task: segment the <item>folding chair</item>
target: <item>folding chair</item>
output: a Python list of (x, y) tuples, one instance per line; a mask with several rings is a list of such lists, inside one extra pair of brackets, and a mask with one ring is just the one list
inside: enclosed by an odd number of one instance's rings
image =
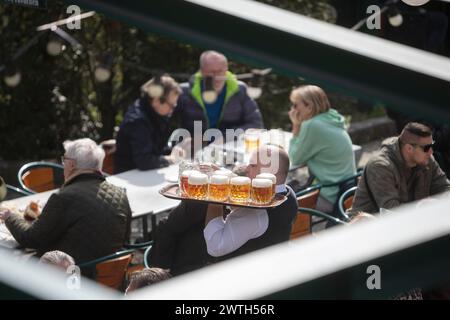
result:
[(22, 166), (19, 170), (18, 175), (18, 180), (21, 188), (30, 193), (37, 193), (55, 189), (60, 187), (64, 182), (64, 167), (59, 164), (48, 162), (32, 162)]

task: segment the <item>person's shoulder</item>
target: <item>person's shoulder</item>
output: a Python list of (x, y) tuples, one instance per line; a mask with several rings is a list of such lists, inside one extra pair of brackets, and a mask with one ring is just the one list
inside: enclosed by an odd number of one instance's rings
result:
[(366, 168), (370, 168), (368, 170), (372, 171), (377, 170), (381, 171), (382, 170), (392, 170), (394, 165), (394, 164), (390, 158), (385, 154), (381, 152), (379, 152), (370, 159), (366, 165)]
[(141, 120), (144, 118), (144, 114), (142, 108), (142, 100), (138, 99), (130, 106), (125, 114), (122, 124), (122, 125), (126, 125), (126, 124)]

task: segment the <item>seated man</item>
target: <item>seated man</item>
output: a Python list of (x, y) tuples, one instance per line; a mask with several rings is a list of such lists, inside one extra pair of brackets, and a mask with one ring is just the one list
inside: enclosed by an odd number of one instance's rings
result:
[(142, 97), (135, 102), (128, 110), (120, 127), (116, 141), (116, 148), (114, 167), (114, 172), (119, 173), (133, 169), (146, 170), (168, 166), (174, 162), (178, 149), (171, 150), (166, 146), (170, 135), (169, 122), (169, 118), (177, 104), (178, 97), (181, 92), (179, 85), (174, 79), (166, 75), (161, 77), (162, 97), (153, 97), (155, 84), (156, 79), (152, 79), (142, 86), (141, 91)]
[[(178, 120), (179, 127), (187, 129), (193, 137), (194, 132), (194, 121), (202, 121), (202, 131), (211, 128), (218, 128), (224, 135), (226, 129), (235, 129), (240, 128), (244, 130), (250, 128), (263, 128), (262, 116), (256, 102), (248, 96), (246, 84), (237, 80), (234, 74), (228, 71), (228, 59), (222, 54), (215, 51), (204, 51), (199, 58), (200, 70), (191, 78), (190, 82), (181, 84), (183, 91), (178, 102), (178, 106), (174, 113), (174, 117)], [(215, 92), (212, 99), (208, 99), (207, 92), (207, 79), (212, 79), (212, 86), (211, 90)]]
[(292, 224), (296, 216), (298, 207), (296, 197), (291, 188), (285, 185), (290, 164), (288, 154), (282, 149), (276, 146), (265, 145), (254, 151), (251, 157), (247, 172), (247, 177), (254, 178), (260, 173), (268, 172), (276, 175), (276, 192), (289, 197), (284, 203), (277, 207), (269, 209), (258, 209), (238, 208), (233, 210), (223, 220), (223, 206), (210, 204), (206, 215), (204, 234), (208, 253), (213, 256), (227, 258), (263, 248), (272, 245), (289, 240)]
[(350, 215), (360, 211), (371, 213), (378, 213), (381, 208), (388, 209), (393, 208), (402, 204), (422, 199), (443, 192), (450, 191), (450, 183), (432, 155), (433, 151), (433, 145), (432, 132), (430, 128), (420, 123), (410, 122), (404, 128), (399, 137), (388, 138), (383, 142), (380, 154), (373, 157), (367, 164), (356, 191), (353, 204), (349, 211)]
[(89, 138), (72, 141), (64, 142), (65, 153), (63, 158), (65, 183), (59, 191), (51, 195), (38, 219), (30, 223), (23, 219), (23, 215), (7, 210), (0, 212), (0, 219), (4, 220), (7, 228), (20, 245), (29, 248), (37, 249), (38, 257), (47, 251), (58, 250), (62, 251), (73, 257), (76, 263), (80, 263), (94, 259), (113, 253), (121, 248), (128, 239), (130, 231), (131, 211), (125, 190), (108, 183), (100, 172), (104, 156), (104, 150)]

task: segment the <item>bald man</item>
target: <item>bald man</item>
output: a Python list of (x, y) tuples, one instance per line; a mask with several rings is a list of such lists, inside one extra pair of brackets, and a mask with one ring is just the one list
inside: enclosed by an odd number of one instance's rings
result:
[(252, 179), (258, 174), (267, 172), (275, 175), (277, 179), (276, 184), (276, 193), (287, 196), (287, 200), (278, 207), (267, 209), (252, 209), (240, 207), (232, 210), (223, 220), (223, 206), (210, 204), (207, 210), (204, 233), (208, 254), (214, 257), (220, 257), (224, 259), (243, 254), (285, 241), (289, 239), (292, 225), (297, 213), (297, 203), (295, 194), (292, 189), (285, 184), (290, 162), (286, 151), (277, 146), (265, 145), (254, 151), (250, 158), (250, 163), (247, 168), (247, 176)]
[[(242, 82), (237, 80), (235, 75), (228, 70), (228, 60), (223, 54), (216, 51), (206, 51), (201, 54), (199, 62), (200, 69), (196, 74), (192, 76), (189, 82), (181, 84), (183, 92), (178, 101), (178, 105), (174, 113), (174, 118), (178, 120), (179, 127), (186, 129), (192, 134), (194, 133), (194, 121), (201, 121), (202, 125), (202, 132), (210, 128), (216, 128), (220, 130), (225, 138), (225, 130), (240, 128), (244, 130), (250, 128), (263, 128), (263, 123), (260, 111), (255, 101), (248, 95), (246, 85)], [(207, 78), (212, 80), (212, 90), (216, 93), (212, 96), (203, 94), (210, 89), (205, 87)]]

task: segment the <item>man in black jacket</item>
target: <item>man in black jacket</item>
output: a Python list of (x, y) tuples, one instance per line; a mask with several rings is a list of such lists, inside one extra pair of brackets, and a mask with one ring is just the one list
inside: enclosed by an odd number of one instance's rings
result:
[[(142, 96), (128, 110), (120, 127), (116, 141), (117, 149), (115, 155), (115, 163), (114, 172), (119, 173), (133, 169), (146, 170), (168, 166), (170, 164), (174, 162), (176, 150), (170, 154), (171, 150), (167, 146), (170, 133), (168, 120), (177, 104), (178, 97), (181, 93), (181, 89), (174, 79), (164, 74), (160, 79), (160, 83), (153, 78), (141, 87)], [(161, 91), (162, 86), (162, 95), (156, 91)]]
[(100, 172), (103, 162), (104, 150), (89, 138), (72, 141), (65, 141), (64, 147), (66, 151), (63, 158), (65, 183), (59, 192), (52, 194), (43, 209), (39, 217), (31, 223), (25, 220), (22, 213), (7, 211), (0, 211), (0, 219), (5, 221), (6, 226), (19, 244), (27, 248), (36, 249), (39, 256), (49, 251), (58, 250), (66, 253), (73, 257), (77, 264), (95, 259), (113, 253), (122, 248), (124, 243), (128, 241), (130, 231), (131, 211), (125, 190), (108, 183)]

